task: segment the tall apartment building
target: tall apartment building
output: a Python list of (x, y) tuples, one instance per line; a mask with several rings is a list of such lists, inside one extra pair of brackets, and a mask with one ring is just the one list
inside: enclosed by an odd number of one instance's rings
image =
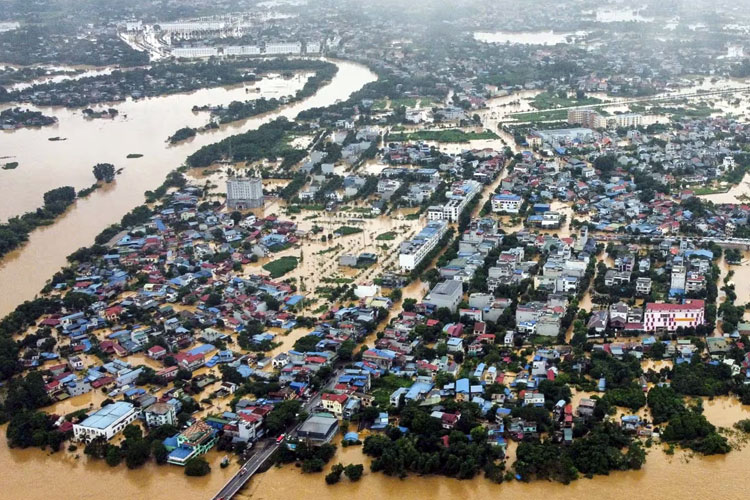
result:
[(399, 264), (402, 269), (406, 271), (412, 271), (438, 243), (447, 230), (448, 226), (447, 222), (443, 220), (430, 221), (414, 238), (401, 244), (399, 256)]
[(262, 179), (258, 177), (250, 178), (231, 178), (227, 180), (227, 207), (232, 210), (240, 210), (258, 208), (263, 206), (264, 202)]
[(672, 269), (670, 283), (670, 293), (675, 294), (685, 294), (687, 272), (685, 266), (679, 265), (674, 265)]
[(602, 117), (597, 112), (592, 109), (584, 108), (577, 108), (573, 109), (569, 109), (567, 113), (567, 123), (573, 125), (580, 125), (589, 128), (598, 128), (599, 121), (598, 119)]
[(686, 328), (698, 326), (704, 324), (704, 301), (696, 299), (686, 299), (683, 303), (679, 304), (659, 303), (648, 303), (645, 310), (643, 324), (644, 330), (648, 332), (660, 330), (673, 331), (680, 327)]
[(619, 127), (635, 127), (642, 124), (642, 115), (635, 113), (617, 114), (604, 116), (592, 109), (586, 108), (577, 108), (568, 110), (567, 115), (567, 122), (572, 125), (580, 125), (584, 127), (596, 129), (598, 128)]

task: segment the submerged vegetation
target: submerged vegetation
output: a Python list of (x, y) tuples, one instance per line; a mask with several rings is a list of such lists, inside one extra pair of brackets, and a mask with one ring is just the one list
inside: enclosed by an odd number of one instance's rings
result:
[(75, 189), (69, 186), (65, 186), (46, 192), (43, 197), (44, 203), (42, 207), (33, 212), (28, 212), (23, 215), (10, 218), (6, 223), (0, 223), (0, 258), (18, 247), (28, 240), (29, 233), (38, 227), (51, 224), (60, 215), (73, 203), (76, 197)]

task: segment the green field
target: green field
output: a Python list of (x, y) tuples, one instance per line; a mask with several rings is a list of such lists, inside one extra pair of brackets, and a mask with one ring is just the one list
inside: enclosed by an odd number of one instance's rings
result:
[(664, 106), (655, 106), (650, 109), (650, 113), (661, 114), (670, 114), (676, 117), (701, 118), (707, 118), (712, 114), (721, 112), (721, 110), (710, 107), (702, 103), (699, 103), (694, 105), (685, 105), (684, 107)]
[(394, 232), (387, 232), (381, 234), (376, 237), (376, 240), (381, 241), (391, 241), (395, 239), (396, 237), (396, 233)]
[(562, 120), (567, 120), (567, 110), (547, 110), (543, 111), (522, 113), (511, 115), (513, 119), (522, 122), (553, 121)]
[(333, 232), (338, 235), (345, 236), (360, 233), (363, 231), (361, 228), (359, 228), (348, 226), (342, 226), (340, 227)]
[(269, 272), (272, 278), (277, 278), (293, 270), (297, 267), (298, 263), (297, 257), (291, 256), (286, 256), (270, 262), (264, 265), (262, 268)]
[(395, 134), (388, 135), (388, 140), (396, 142), (409, 141), (433, 141), (447, 143), (459, 143), (468, 142), (472, 140), (480, 140), (497, 139), (498, 137), (494, 132), (486, 131), (478, 133), (474, 132), (468, 132), (458, 129), (449, 129), (445, 130), (422, 130), (414, 132)]
[(600, 99), (592, 97), (585, 97), (579, 100), (575, 96), (571, 97), (562, 97), (557, 94), (546, 92), (537, 95), (531, 103), (531, 106), (539, 110), (544, 110), (556, 108), (578, 106), (588, 106), (603, 103)]
[(725, 193), (729, 191), (729, 187), (711, 187), (707, 186), (691, 187), (689, 185), (689, 189), (693, 190), (695, 195), (698, 196), (710, 195), (717, 194), (721, 194)]

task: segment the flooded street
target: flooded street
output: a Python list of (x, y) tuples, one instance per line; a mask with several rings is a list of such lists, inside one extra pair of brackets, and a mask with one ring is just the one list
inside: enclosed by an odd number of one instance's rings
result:
[(733, 204), (745, 202), (750, 193), (750, 174), (746, 174), (740, 183), (734, 186), (726, 186), (727, 190), (726, 192), (698, 196), (703, 200), (712, 202), (716, 204)]
[[(347, 62), (336, 62), (340, 69), (333, 81), (310, 98), (269, 114), (230, 124), (176, 146), (169, 146), (163, 141), (180, 127), (202, 125), (208, 121), (207, 114), (192, 114), (192, 105), (228, 103), (232, 100), (253, 98), (258, 94), (245, 94), (244, 88), (203, 90), (196, 93), (120, 103), (116, 106), (126, 118), (86, 121), (77, 111), (55, 110), (61, 121), (55, 128), (21, 130), (2, 134), (2, 157), (12, 152), (20, 168), (0, 174), (0, 220), (40, 206), (43, 192), (62, 185), (72, 185), (79, 189), (91, 185), (94, 179), (91, 169), (96, 162), (110, 162), (123, 170), (114, 183), (79, 201), (53, 225), (32, 232), (28, 243), (6, 257), (0, 265), (0, 285), (5, 291), (0, 296), (0, 315), (8, 314), (19, 302), (32, 298), (65, 262), (65, 257), (80, 247), (90, 245), (97, 234), (144, 200), (143, 193), (160, 185), (168, 172), (181, 165), (187, 155), (204, 145), (253, 128), (280, 116), (292, 118), (302, 110), (333, 104), (337, 99), (343, 99), (377, 77), (364, 66)], [(268, 92), (294, 93), (292, 89), (305, 83), (301, 80), (269, 79), (265, 84)], [(144, 158), (125, 160), (128, 153), (142, 153)], [(51, 142), (46, 139), (53, 136), (68, 137), (67, 141)]]
[(724, 285), (724, 279), (731, 271), (733, 274), (727, 283), (734, 285), (736, 297), (735, 304), (739, 305), (743, 305), (750, 302), (750, 252), (746, 249), (742, 249), (742, 263), (739, 265), (729, 265), (723, 255), (717, 262), (720, 270), (720, 277), (718, 281), (719, 291), (719, 305), (724, 299), (726, 294), (721, 289)]

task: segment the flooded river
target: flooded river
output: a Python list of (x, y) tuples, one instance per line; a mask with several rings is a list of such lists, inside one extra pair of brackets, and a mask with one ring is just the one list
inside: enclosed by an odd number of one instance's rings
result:
[[(333, 81), (310, 98), (275, 112), (227, 125), (176, 146), (168, 146), (164, 140), (182, 126), (201, 126), (209, 120), (205, 113), (192, 114), (193, 105), (226, 104), (233, 100), (256, 98), (258, 94), (246, 94), (243, 87), (209, 89), (178, 95), (117, 103), (121, 116), (113, 120), (86, 120), (75, 110), (51, 109), (60, 121), (55, 127), (14, 131), (0, 135), (0, 156), (13, 155), (20, 165), (16, 170), (2, 172), (0, 176), (0, 220), (40, 206), (43, 192), (62, 185), (72, 185), (78, 189), (89, 186), (94, 180), (91, 170), (96, 162), (109, 162), (124, 170), (114, 183), (79, 201), (53, 225), (33, 231), (27, 245), (8, 255), (0, 265), (0, 285), (5, 290), (0, 296), (0, 317), (24, 300), (32, 298), (65, 262), (65, 257), (78, 248), (91, 244), (98, 233), (144, 200), (143, 193), (160, 185), (168, 172), (182, 164), (187, 155), (204, 145), (259, 126), (279, 116), (292, 118), (302, 110), (331, 104), (348, 96), (377, 77), (364, 66), (348, 62), (336, 62), (340, 69)], [(270, 78), (257, 85), (267, 97), (291, 94), (305, 83), (302, 79)], [(126, 160), (129, 153), (143, 153), (143, 158)], [(66, 137), (67, 141), (49, 142), (48, 138), (55, 136)]]
[(62, 66), (42, 65), (41, 67), (47, 69), (55, 74), (40, 77), (31, 81), (21, 82), (6, 86), (7, 91), (16, 91), (25, 89), (37, 84), (52, 83), (57, 83), (69, 80), (76, 80), (89, 77), (111, 74), (117, 68), (111, 67), (106, 67), (100, 68), (81, 65), (79, 66)]

